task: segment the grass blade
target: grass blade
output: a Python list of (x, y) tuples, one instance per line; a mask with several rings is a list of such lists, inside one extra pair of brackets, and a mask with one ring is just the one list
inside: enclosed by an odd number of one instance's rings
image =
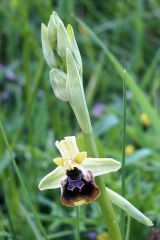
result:
[[(125, 197), (125, 153), (126, 137), (126, 92), (125, 75), (125, 71), (124, 69), (123, 86), (123, 118), (122, 135), (122, 162), (121, 167), (122, 165), (121, 170), (121, 186), (122, 196)], [(123, 210), (121, 213), (121, 223), (122, 235), (122, 239), (126, 238), (125, 237), (125, 216)]]
[(10, 155), (11, 160), (14, 168), (19, 180), (23, 190), (25, 197), (25, 198), (31, 209), (34, 215), (36, 223), (37, 223), (37, 225), (43, 234), (45, 238), (46, 239), (48, 240), (47, 234), (46, 233), (43, 227), (44, 226), (42, 226), (37, 214), (31, 201), (30, 196), (27, 190), (23, 181), (23, 179), (17, 164), (16, 163), (16, 162), (13, 155), (12, 150), (10, 146), (4, 129), (0, 118), (0, 128), (2, 135), (3, 138), (7, 148)]
[(38, 240), (42, 240), (43, 239), (39, 231), (39, 230), (35, 224), (30, 214), (30, 212), (29, 214), (27, 210), (21, 203), (20, 206), (23, 212), (25, 217), (26, 217), (27, 221), (31, 228), (34, 234), (36, 239)]

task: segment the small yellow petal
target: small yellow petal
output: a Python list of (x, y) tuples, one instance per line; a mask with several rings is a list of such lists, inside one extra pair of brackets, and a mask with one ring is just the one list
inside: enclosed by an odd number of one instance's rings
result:
[(83, 161), (87, 156), (87, 152), (80, 152), (79, 155), (78, 153), (74, 159), (74, 163), (75, 162), (79, 164), (81, 164)]
[(54, 158), (53, 161), (55, 163), (59, 166), (64, 166), (64, 162), (65, 160), (66, 159), (62, 158), (58, 157), (60, 158)]

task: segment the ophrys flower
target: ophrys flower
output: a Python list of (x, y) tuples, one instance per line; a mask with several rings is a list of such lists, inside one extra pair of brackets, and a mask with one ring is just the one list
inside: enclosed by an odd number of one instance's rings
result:
[(117, 171), (120, 167), (120, 163), (112, 158), (93, 158), (87, 157), (87, 152), (80, 152), (77, 146), (76, 140), (74, 136), (69, 137), (65, 137), (65, 139), (60, 141), (56, 141), (55, 145), (60, 152), (62, 157), (56, 158), (52, 160), (59, 166), (47, 175), (40, 181), (39, 186), (40, 190), (50, 189), (61, 188), (61, 201), (64, 205), (73, 207), (74, 206), (94, 201), (100, 194), (100, 191), (98, 187), (95, 182), (94, 177), (105, 174), (111, 172)]

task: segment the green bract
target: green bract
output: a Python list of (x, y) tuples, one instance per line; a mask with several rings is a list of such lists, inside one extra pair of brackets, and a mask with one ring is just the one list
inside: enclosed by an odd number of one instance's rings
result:
[(82, 75), (82, 62), (80, 52), (75, 38), (73, 29), (71, 25), (70, 24), (67, 26), (67, 30), (68, 34), (71, 44), (71, 49), (75, 58), (77, 65), (77, 66), (79, 70), (81, 75)]
[(67, 50), (66, 58), (67, 60), (67, 78), (66, 91), (69, 101), (70, 104), (76, 116), (78, 122), (81, 127), (85, 133), (91, 132), (91, 125), (87, 107), (86, 104), (83, 87), (82, 83), (82, 79), (79, 72), (75, 62), (74, 59), (72, 52), (68, 49)]

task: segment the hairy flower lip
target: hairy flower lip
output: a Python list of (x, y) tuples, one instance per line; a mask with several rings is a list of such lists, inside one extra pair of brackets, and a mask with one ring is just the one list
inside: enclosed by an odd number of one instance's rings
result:
[[(81, 173), (83, 172), (76, 168), (72, 169), (74, 170), (68, 171), (67, 178), (63, 181), (62, 182), (61, 201), (63, 205), (66, 205), (72, 207), (83, 204), (89, 203), (95, 200), (99, 197), (100, 193), (100, 191), (97, 185), (96, 184), (92, 174), (90, 171), (85, 172), (87, 173)], [(74, 181), (73, 179), (74, 177)]]

